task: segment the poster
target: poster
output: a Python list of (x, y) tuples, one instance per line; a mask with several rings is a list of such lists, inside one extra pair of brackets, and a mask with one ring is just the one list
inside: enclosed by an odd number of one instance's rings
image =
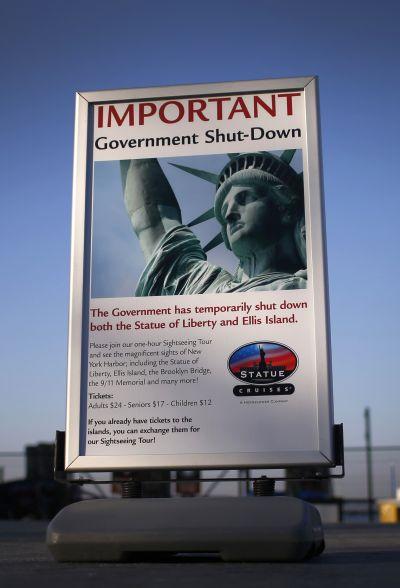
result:
[(77, 97), (67, 431), (67, 469), (72, 471), (153, 468), (273, 467), (300, 464), (330, 464), (332, 460), (332, 418), (323, 217), (319, 160), (315, 78), (88, 93)]

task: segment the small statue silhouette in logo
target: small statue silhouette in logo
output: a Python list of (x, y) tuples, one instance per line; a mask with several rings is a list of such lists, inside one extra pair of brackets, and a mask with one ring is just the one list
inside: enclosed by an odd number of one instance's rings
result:
[(267, 369), (267, 365), (265, 360), (265, 356), (266, 354), (262, 346), (260, 345), (259, 344), (260, 361), (258, 367), (258, 369), (263, 371)]

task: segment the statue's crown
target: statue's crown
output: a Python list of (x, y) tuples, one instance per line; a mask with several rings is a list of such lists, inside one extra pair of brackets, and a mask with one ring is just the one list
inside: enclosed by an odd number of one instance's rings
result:
[[(191, 221), (187, 226), (194, 226), (215, 217), (223, 226), (223, 219), (220, 212), (224, 199), (232, 185), (237, 182), (242, 184), (246, 181), (260, 185), (277, 184), (282, 184), (288, 187), (294, 195), (301, 196), (303, 189), (303, 182), (302, 173), (298, 174), (290, 164), (292, 160), (296, 150), (286, 150), (279, 157), (269, 152), (260, 152), (228, 154), (230, 159), (218, 175), (207, 171), (192, 168), (178, 164), (171, 164), (180, 169), (214, 184), (216, 188), (214, 206)], [(203, 248), (206, 253), (224, 241), (227, 245), (224, 228)]]

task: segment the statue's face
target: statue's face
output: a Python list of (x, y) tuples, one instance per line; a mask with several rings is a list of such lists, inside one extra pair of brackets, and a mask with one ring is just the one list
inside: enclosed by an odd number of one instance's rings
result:
[(227, 237), (232, 250), (239, 258), (261, 251), (278, 240), (282, 233), (282, 224), (279, 212), (273, 198), (268, 192), (257, 187), (233, 185), (225, 198), (221, 210), (226, 226)]

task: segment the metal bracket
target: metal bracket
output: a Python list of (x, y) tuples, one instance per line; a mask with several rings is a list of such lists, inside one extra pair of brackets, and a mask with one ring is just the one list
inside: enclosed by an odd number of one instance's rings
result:
[(65, 431), (61, 431), (57, 430), (56, 433), (54, 455), (54, 480), (61, 482), (69, 482), (65, 468)]

